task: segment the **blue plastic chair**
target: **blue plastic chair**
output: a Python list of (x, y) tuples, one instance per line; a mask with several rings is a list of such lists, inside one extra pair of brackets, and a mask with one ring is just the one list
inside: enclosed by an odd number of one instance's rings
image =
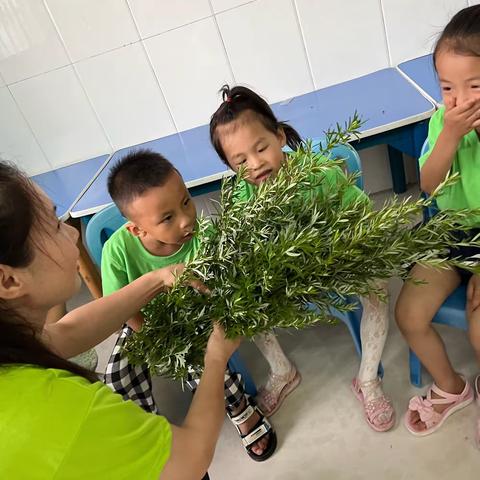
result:
[[(466, 304), (466, 285), (460, 285), (445, 301), (440, 308), (433, 319), (433, 323), (451, 326), (467, 331)], [(417, 387), (422, 387), (422, 364), (414, 352), (409, 349), (410, 382)], [(439, 211), (433, 205), (425, 209), (424, 218), (426, 221)], [(428, 139), (424, 143), (422, 149), (421, 156), (429, 150)]]
[[(94, 215), (87, 224), (85, 235), (87, 248), (95, 264), (100, 268), (101, 266), (102, 248), (107, 239), (119, 228), (123, 226), (126, 220), (116, 206), (112, 204)], [(245, 391), (252, 396), (257, 396), (257, 391), (256, 386), (250, 374), (237, 350), (230, 358), (228, 363), (229, 369), (233, 372), (240, 373), (245, 385)]]

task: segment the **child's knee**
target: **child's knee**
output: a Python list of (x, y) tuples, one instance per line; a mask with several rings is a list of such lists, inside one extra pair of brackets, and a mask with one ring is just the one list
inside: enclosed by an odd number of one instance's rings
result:
[(412, 299), (410, 302), (407, 298), (400, 297), (395, 307), (395, 319), (400, 331), (404, 334), (409, 334), (420, 333), (427, 329), (431, 321), (421, 314), (423, 309)]

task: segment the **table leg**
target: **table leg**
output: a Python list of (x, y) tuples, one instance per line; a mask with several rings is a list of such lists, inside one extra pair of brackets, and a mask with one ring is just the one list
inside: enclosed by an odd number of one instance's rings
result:
[(102, 297), (101, 278), (99, 273), (95, 265), (91, 259), (82, 241), (80, 222), (76, 219), (71, 218), (67, 222), (79, 230), (80, 234), (78, 244), (80, 255), (78, 263), (80, 275), (90, 292), (93, 298), (96, 299)]
[(406, 191), (406, 181), (404, 165), (403, 153), (390, 145), (388, 145), (388, 153), (391, 172), (392, 178), (393, 189), (396, 194), (402, 193)]

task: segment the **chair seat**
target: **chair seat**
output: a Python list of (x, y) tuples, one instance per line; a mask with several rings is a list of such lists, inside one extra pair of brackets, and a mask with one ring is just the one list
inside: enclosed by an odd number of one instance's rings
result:
[(466, 285), (461, 285), (449, 296), (435, 316), (433, 320), (434, 323), (452, 326), (460, 329), (467, 330), (468, 324), (466, 316)]

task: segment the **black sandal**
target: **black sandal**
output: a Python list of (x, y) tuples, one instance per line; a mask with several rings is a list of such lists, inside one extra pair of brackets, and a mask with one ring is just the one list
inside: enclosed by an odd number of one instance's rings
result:
[[(277, 439), (276, 434), (271, 425), (262, 412), (255, 404), (249, 396), (245, 395), (245, 408), (234, 417), (227, 408), (227, 413), (242, 440), (242, 443), (249, 456), (255, 461), (260, 462), (264, 461), (271, 457), (275, 451), (277, 444)], [(239, 426), (247, 421), (256, 411), (260, 417), (258, 421), (247, 434), (242, 434), (239, 428)], [(258, 441), (269, 434), (269, 440), (266, 448), (261, 455), (255, 454), (252, 450), (252, 446)]]

